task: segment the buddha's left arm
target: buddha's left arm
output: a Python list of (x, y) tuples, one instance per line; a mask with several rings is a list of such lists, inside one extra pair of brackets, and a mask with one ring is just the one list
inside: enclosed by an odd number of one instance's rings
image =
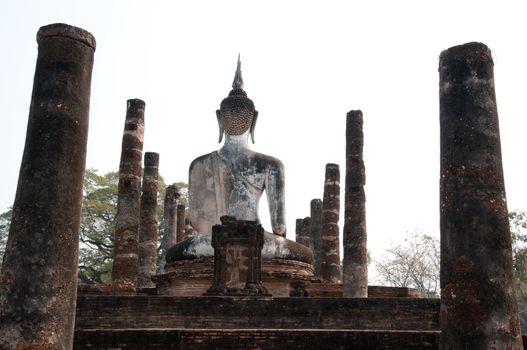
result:
[(285, 182), (284, 169), (283, 164), (277, 160), (271, 164), (269, 168), (267, 182), (266, 191), (270, 214), (272, 229), (273, 233), (285, 237), (286, 233), (285, 201)]

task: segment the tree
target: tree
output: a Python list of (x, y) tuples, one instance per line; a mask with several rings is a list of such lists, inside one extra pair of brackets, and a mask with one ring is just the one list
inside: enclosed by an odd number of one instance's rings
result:
[[(96, 169), (86, 169), (84, 181), (80, 231), (80, 241), (78, 273), (79, 282), (88, 284), (99, 283), (108, 283), (111, 279), (111, 271), (113, 259), (113, 241), (115, 218), (117, 207), (117, 191), (119, 176), (117, 172), (110, 172), (100, 176)], [(11, 218), (11, 210), (0, 214), (0, 262), (3, 256), (8, 235)], [(158, 209), (159, 237), (163, 236), (163, 205), (166, 186), (161, 175), (158, 181)], [(183, 182), (179, 182), (175, 185), (180, 189), (181, 195), (179, 202), (188, 206), (188, 185)]]
[(106, 283), (110, 282), (111, 276), (111, 270), (113, 259), (113, 238), (117, 201), (118, 172), (110, 172), (104, 175), (98, 175), (96, 170), (92, 169), (87, 169), (84, 177), (83, 200), (81, 216), (80, 235), (80, 246), (78, 272), (79, 280), (83, 283)]
[[(117, 200), (119, 175), (116, 171), (102, 175), (98, 175), (95, 169), (87, 169), (85, 174), (82, 211), (80, 232), (79, 279), (82, 283), (109, 283), (111, 279), (111, 271), (113, 260), (113, 250), (114, 244), (113, 239), (117, 209)], [(159, 175), (158, 182), (158, 204), (157, 213), (159, 226), (159, 238), (163, 233), (163, 204), (166, 187), (163, 178)]]
[[(188, 184), (184, 182), (177, 182), (172, 185), (175, 185), (179, 191), (180, 195), (180, 196), (178, 200), (178, 204), (182, 204), (185, 205), (185, 208), (188, 209)], [(165, 193), (164, 190), (163, 193)]]
[(376, 262), (376, 266), (379, 276), (380, 282), (387, 285), (401, 287), (409, 287), (418, 289), (422, 297), (430, 298), (439, 296), (440, 252), (439, 240), (435, 238), (417, 231), (409, 234), (405, 239), (403, 244), (395, 245), (387, 250), (387, 254), (381, 260)]

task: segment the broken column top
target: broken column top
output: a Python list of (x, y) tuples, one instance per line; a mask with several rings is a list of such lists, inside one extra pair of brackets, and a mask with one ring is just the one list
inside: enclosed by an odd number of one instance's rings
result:
[(91, 47), (95, 50), (96, 48), (96, 41), (93, 35), (87, 31), (81, 28), (62, 23), (56, 23), (41, 27), (37, 33), (37, 43), (40, 43), (41, 40), (45, 38), (61, 36), (64, 37), (79, 41)]
[(145, 103), (143, 100), (136, 98), (132, 99), (128, 99), (127, 102), (127, 107), (130, 108), (135, 108), (144, 109), (145, 107)]
[(145, 152), (144, 159), (144, 166), (147, 167), (153, 167), (157, 168), (159, 165), (159, 154), (154, 152)]
[(440, 60), (439, 67), (441, 68), (446, 65), (453, 63), (452, 61), (484, 60), (493, 63), (491, 51), (485, 44), (477, 42), (471, 42), (461, 45), (455, 46), (443, 51), (440, 56)]
[(339, 172), (339, 165), (337, 164), (331, 163), (327, 163), (326, 166), (326, 175), (332, 174), (331, 175), (333, 176), (338, 170)]
[(179, 191), (179, 188), (174, 184), (173, 184), (166, 187), (166, 193), (165, 191), (166, 196), (171, 198), (178, 199), (181, 195)]
[(347, 117), (350, 118), (352, 118), (353, 122), (363, 125), (363, 115), (361, 110), (351, 110), (347, 113)]
[(320, 207), (321, 209), (322, 205), (322, 200), (320, 199), (312, 199), (310, 203), (311, 206), (314, 207)]

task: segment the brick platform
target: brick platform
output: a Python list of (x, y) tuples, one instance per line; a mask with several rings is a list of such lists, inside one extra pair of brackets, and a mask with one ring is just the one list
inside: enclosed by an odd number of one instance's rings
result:
[(293, 298), (237, 299), (230, 297), (205, 297), (129, 296), (86, 295), (78, 297), (74, 349), (127, 350), (152, 349), (178, 349), (187, 350), (222, 349), (325, 349), (383, 349), (388, 350), (439, 349), (439, 299), (397, 298), (374, 298), (362, 299), (340, 298)]
[(381, 331), (359, 330), (287, 330), (265, 329), (154, 329), (122, 329), (120, 330), (78, 330), (75, 335), (74, 349), (106, 349), (111, 350), (168, 349), (202, 350), (217, 349), (234, 350), (257, 349), (261, 350), (272, 349), (354, 349), (358, 350), (373, 349), (392, 349), (419, 350), (438, 349), (439, 331)]
[(219, 329), (332, 329), (435, 330), (439, 329), (439, 299), (413, 299), (409, 298), (375, 299), (319, 298), (286, 298), (241, 300), (230, 297), (177, 297), (155, 296), (79, 296), (77, 306), (76, 329), (178, 328)]

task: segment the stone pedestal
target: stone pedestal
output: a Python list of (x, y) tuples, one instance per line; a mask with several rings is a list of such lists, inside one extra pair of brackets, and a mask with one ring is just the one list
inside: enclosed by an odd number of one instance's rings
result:
[(262, 226), (255, 221), (248, 221), (236, 220), (234, 217), (224, 216), (221, 219), (221, 225), (214, 225), (212, 229), (212, 246), (214, 249), (214, 281), (212, 286), (204, 295), (217, 295), (226, 296), (230, 295), (267, 296), (271, 295), (261, 282), (261, 252), (264, 244), (263, 235), (264, 232)]

